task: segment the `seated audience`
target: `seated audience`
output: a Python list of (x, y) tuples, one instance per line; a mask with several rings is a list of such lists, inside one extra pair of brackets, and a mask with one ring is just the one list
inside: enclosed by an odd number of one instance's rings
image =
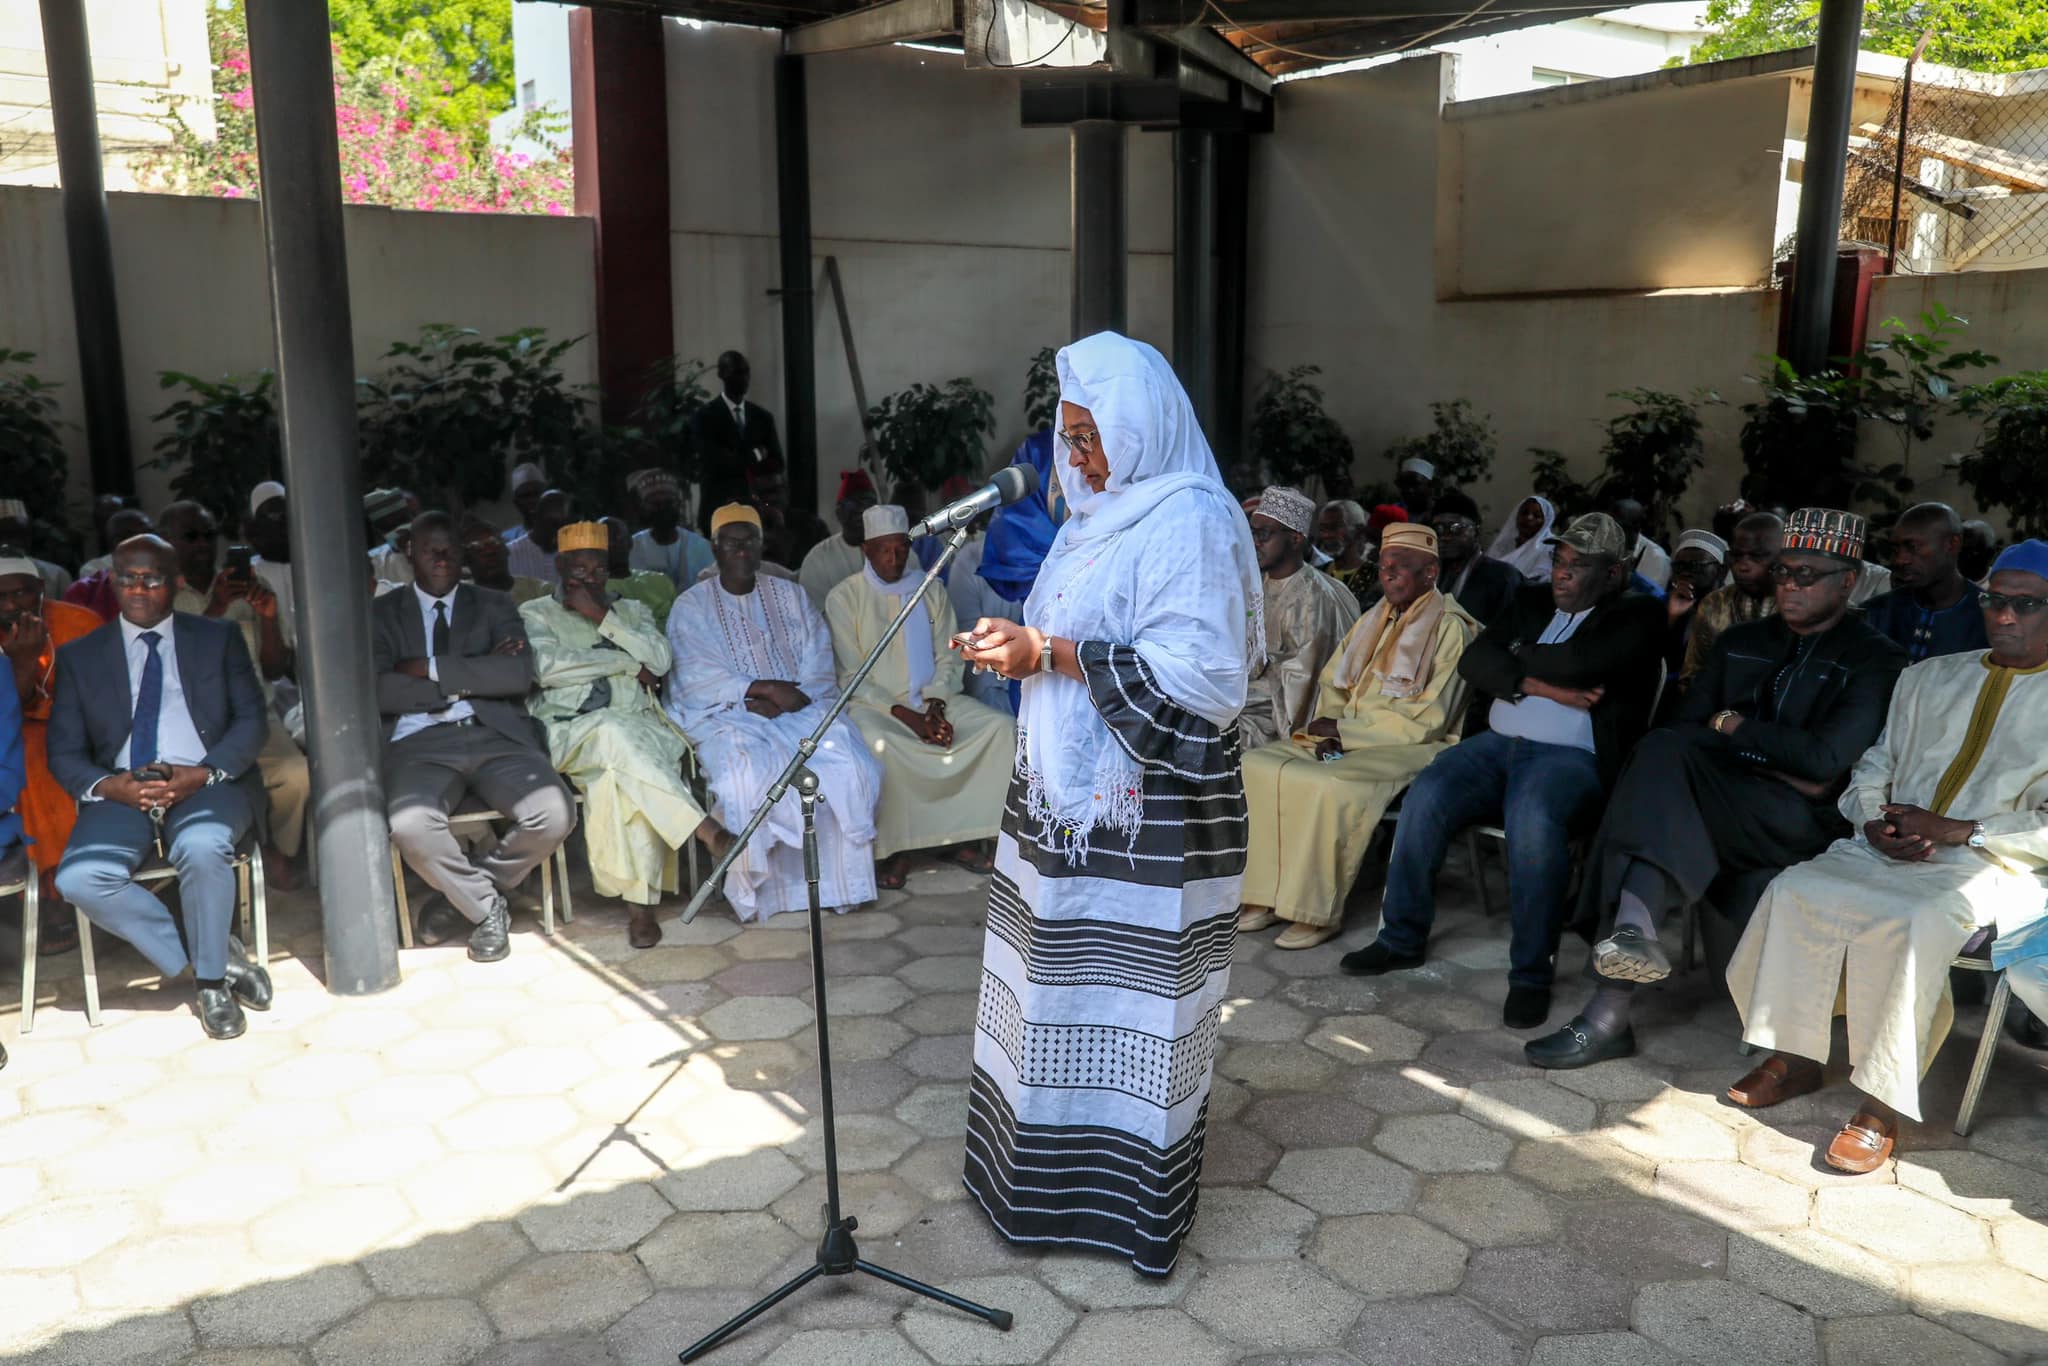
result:
[(1509, 1028), (1533, 1028), (1547, 1016), (1571, 862), (1570, 841), (1591, 828), (1628, 752), (1648, 726), (1660, 668), (1664, 613), (1658, 600), (1627, 591), (1626, 535), (1609, 516), (1591, 512), (1553, 537), (1549, 581), (1521, 588), (1513, 607), (1485, 630), (1459, 661), (1459, 674), (1490, 702), (1489, 730), (1443, 752), (1413, 781), (1396, 826), (1378, 939), (1342, 959), (1345, 972), (1372, 975), (1422, 966), (1434, 912), (1434, 884), (1452, 837), (1469, 826), (1496, 821), (1506, 831), (1510, 902), (1510, 986), (1502, 1017)]
[[(113, 570), (122, 616), (59, 649), (47, 738), (49, 770), (79, 804), (76, 826), (56, 877), (58, 893), (98, 927), (129, 942), (168, 980), (193, 968), (199, 1018), (208, 1036), (226, 1040), (246, 1031), (244, 1007), (267, 1010), (273, 993), (265, 967), (250, 963), (231, 934), (236, 910), (235, 848), (254, 823), (256, 795), (248, 782), (268, 724), (262, 693), (240, 632), (226, 623), (171, 609), (180, 570), (170, 543), (145, 535), (116, 547)], [(163, 902), (133, 879), (136, 869), (160, 856), (176, 867), (184, 932)]]
[(1657, 929), (1666, 915), (1698, 901), (1738, 929), (1745, 924), (1765, 882), (1779, 870), (1814, 856), (1847, 830), (1834, 805), (1848, 771), (1880, 734), (1904, 653), (1848, 607), (1864, 536), (1863, 518), (1836, 511), (1803, 508), (1785, 524), (1783, 547), (1772, 569), (1778, 613), (1725, 631), (1683, 700), (1673, 726), (1652, 732), (1632, 751), (1587, 858), (1580, 927), (1599, 930), (1592, 958), (1597, 990), (1582, 1011), (1562, 1030), (1526, 1045), (1527, 1057), (1538, 1068), (1574, 1068), (1635, 1052), (1629, 1009), (1634, 986), (1661, 981), (1672, 970)]
[(102, 621), (86, 608), (44, 597), (44, 582), (32, 560), (10, 548), (0, 548), (0, 646), (11, 669), (11, 693), (21, 724), (26, 779), (18, 801), (9, 803), (29, 841), (28, 859), (43, 880), (38, 953), (62, 954), (76, 943), (75, 923), (59, 902), (52, 879), (69, 841), (76, 817), (76, 802), (49, 769), (46, 744), (58, 650), (98, 629)]
[(411, 567), (406, 543), (411, 522), (418, 513), (409, 494), (399, 488), (377, 488), (364, 494), (364, 512), (369, 544), (368, 554), (379, 580), (400, 585), (411, 583)]
[(633, 600), (646, 607), (654, 621), (664, 627), (668, 613), (677, 595), (676, 586), (663, 571), (639, 570), (631, 566), (632, 534), (624, 519), (609, 515), (600, 521), (608, 537), (605, 590), (615, 597)]
[[(791, 508), (786, 468), (781, 454), (773, 454), (750, 466), (747, 471), (748, 503), (762, 516), (764, 524), (764, 555), (767, 562), (780, 566), (799, 566), (811, 548), (828, 536), (821, 519), (807, 509)], [(796, 575), (785, 569), (791, 579)]]
[(1635, 498), (1623, 497), (1609, 500), (1605, 509), (1622, 527), (1629, 540), (1628, 556), (1635, 570), (1661, 594), (1667, 590), (1671, 571), (1671, 556), (1662, 546), (1644, 533), (1648, 510)]
[(1488, 557), (1506, 564), (1527, 580), (1538, 583), (1547, 582), (1550, 574), (1551, 555), (1549, 538), (1557, 518), (1556, 509), (1549, 500), (1539, 495), (1532, 494), (1519, 502), (1486, 551)]
[[(666, 689), (666, 709), (686, 733), (708, 771), (714, 817), (735, 828), (750, 816), (837, 693), (831, 641), (825, 622), (798, 584), (763, 573), (760, 513), (749, 505), (732, 504), (713, 512), (711, 538), (717, 562), (717, 577), (699, 583), (680, 596), (666, 627), (676, 663)], [(808, 762), (824, 796), (817, 809), (822, 903), (841, 910), (875, 898), (873, 847), (881, 772), (856, 730), (841, 717)], [(726, 876), (726, 896), (743, 921), (807, 907), (798, 794), (790, 789), (771, 812)]]
[(1922, 503), (1902, 513), (1889, 534), (1892, 589), (1863, 603), (1869, 624), (1905, 649), (1910, 663), (1935, 656), (1983, 651), (1989, 643), (1978, 588), (1959, 569), (1963, 523), (1952, 508), (1942, 503)]
[(553, 586), (556, 580), (555, 556), (557, 552), (556, 537), (561, 527), (569, 523), (572, 517), (571, 504), (568, 494), (559, 489), (550, 488), (541, 494), (527, 523), (527, 535), (507, 544), (507, 566), (514, 576), (535, 579)]
[(1970, 520), (1962, 523), (1961, 543), (1958, 553), (1958, 565), (1965, 578), (1979, 588), (1985, 588), (1991, 566), (2002, 547), (2002, 543), (1989, 523), (1982, 520)]
[(537, 463), (527, 462), (514, 467), (508, 479), (509, 497), (520, 517), (520, 522), (501, 530), (502, 539), (507, 547), (528, 535), (538, 501), (548, 487), (545, 471)]
[(460, 525), (464, 567), (470, 580), (479, 586), (507, 594), (517, 606), (549, 596), (552, 591), (550, 584), (539, 579), (514, 575), (509, 569), (509, 553), (500, 533), (481, 519), (471, 516)]
[(1435, 467), (1432, 462), (1420, 457), (1410, 457), (1399, 464), (1395, 481), (1400, 503), (1410, 522), (1428, 524), (1432, 519), (1440, 494)]
[[(981, 844), (998, 834), (1017, 745), (1013, 721), (962, 694), (962, 659), (947, 643), (957, 622), (945, 590), (935, 583), (856, 691), (847, 715), (879, 763), (883, 777), (876, 819), (877, 886), (890, 890), (904, 886), (908, 851), (941, 848), (954, 861), (978, 873), (993, 866)], [(864, 568), (832, 590), (824, 610), (842, 691), (923, 579), (910, 570), (909, 517), (901, 507), (882, 505), (865, 512)]]
[[(119, 495), (104, 495), (95, 500), (95, 517), (103, 553), (83, 563), (72, 588), (66, 591), (65, 600), (77, 602), (71, 595), (87, 578), (111, 572), (112, 549), (126, 539), (156, 530), (148, 514), (139, 508), (128, 506)], [(110, 619), (119, 612), (113, 604), (111, 587), (105, 589), (109, 608), (103, 619)]]
[(1403, 524), (1385, 530), (1379, 558), (1384, 596), (1350, 631), (1320, 673), (1312, 714), (1283, 741), (1244, 753), (1243, 774), (1251, 825), (1239, 931), (1254, 932), (1286, 920), (1277, 948), (1310, 949), (1341, 932), (1344, 903), (1383, 814), (1409, 783), (1455, 740), (1468, 689), (1456, 666), (1481, 627), (1455, 600), (1438, 590), (1437, 536), (1427, 527)]
[(1734, 625), (1758, 620), (1777, 611), (1771, 570), (1781, 545), (1784, 521), (1777, 513), (1765, 511), (1747, 513), (1736, 523), (1730, 535), (1727, 556), (1729, 582), (1702, 597), (1691, 621), (1680, 681), (1686, 684), (1703, 666), (1720, 634)]
[[(0, 498), (0, 545), (9, 545), (20, 548), (25, 556), (34, 539), (34, 525), (24, 501), (16, 498)], [(29, 556), (44, 584), (44, 596), (60, 600), (73, 583), (73, 575), (59, 565), (37, 557)]]
[(862, 550), (865, 513), (879, 501), (871, 478), (865, 471), (857, 469), (842, 472), (834, 510), (840, 531), (819, 541), (805, 556), (797, 573), (799, 582), (821, 613), (832, 590), (851, 576), (860, 573), (866, 562)]
[(717, 855), (730, 836), (696, 804), (681, 774), (687, 743), (663, 712), (657, 696), (673, 660), (662, 622), (645, 604), (607, 590), (608, 561), (629, 542), (593, 522), (569, 524), (557, 533), (559, 589), (520, 608), (538, 690), (528, 707), (544, 727), (551, 765), (585, 794), (584, 829), (593, 889), (600, 895), (629, 903), (629, 939), (634, 948), (653, 947), (662, 937), (653, 909), (677, 886), (677, 849), (694, 837)]
[(1436, 536), (1440, 565), (1439, 590), (1454, 599), (1483, 629), (1509, 607), (1524, 581), (1521, 575), (1504, 563), (1478, 553), (1479, 510), (1471, 498), (1459, 490), (1449, 490), (1437, 496), (1428, 522)]
[[(1729, 1099), (1754, 1109), (1818, 1089), (1836, 1014), (1845, 1011), (1852, 1082), (1866, 1099), (1825, 1151), (1829, 1166), (1855, 1174), (1878, 1169), (1894, 1151), (1898, 1115), (1921, 1119), (1919, 1081), (1950, 1028), (1949, 961), (1981, 926), (2008, 932), (2033, 923), (2022, 939), (2041, 944), (2042, 874), (2048, 860), (2048, 544), (2036, 539), (2015, 545), (1996, 560), (1982, 605), (1990, 653), (1940, 656), (1908, 669), (1900, 678), (1881, 740), (1862, 755), (1839, 805), (1855, 833), (1774, 880), (1758, 905), (1726, 972), (1748, 1043), (1773, 1052), (1729, 1090)], [(2040, 1004), (2039, 948), (2014, 950), (2001, 941), (1993, 962), (2035, 964), (2014, 976), (2015, 988)]]
[(1262, 572), (1266, 654), (1249, 679), (1246, 704), (1238, 722), (1239, 740), (1246, 752), (1290, 737), (1309, 721), (1317, 681), (1338, 645), (1359, 618), (1359, 606), (1352, 593), (1323, 572), (1305, 563), (1304, 555), (1315, 504), (1297, 489), (1278, 486), (1266, 488), (1250, 518), (1255, 552)]
[(1354, 601), (1360, 601), (1373, 586), (1374, 574), (1367, 537), (1367, 514), (1361, 505), (1351, 500), (1337, 500), (1324, 504), (1317, 515), (1315, 546), (1328, 559), (1323, 569), (1326, 574), (1353, 594)]
[[(501, 592), (461, 582), (462, 557), (452, 516), (429, 511), (413, 521), (410, 536), (411, 588), (381, 595), (371, 603), (372, 664), (380, 710), (389, 723), (382, 755), (391, 839), (414, 871), (446, 900), (425, 902), (417, 908), (417, 939), (430, 946), (445, 942), (469, 923), (468, 956), (478, 962), (500, 961), (510, 952), (508, 892), (548, 857), (574, 826), (573, 806), (524, 702), (534, 683), (534, 664), (519, 608)], [(450, 829), (447, 818), (471, 794), (508, 820), (504, 836), (475, 859), (467, 854)]]
[(1677, 699), (1687, 644), (1700, 602), (1720, 588), (1727, 575), (1727, 542), (1712, 532), (1692, 528), (1681, 534), (1672, 553), (1670, 582), (1665, 597), (1667, 612), (1666, 662), (1667, 668), (1666, 711)]
[(682, 494), (679, 480), (666, 469), (648, 468), (631, 473), (626, 482), (636, 515), (643, 529), (633, 534), (629, 564), (632, 569), (655, 571), (666, 575), (678, 593), (693, 584), (701, 572), (713, 564), (708, 540), (682, 523)]

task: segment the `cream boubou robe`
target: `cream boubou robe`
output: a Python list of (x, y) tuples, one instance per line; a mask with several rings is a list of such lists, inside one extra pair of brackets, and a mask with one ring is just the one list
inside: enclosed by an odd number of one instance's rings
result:
[(1350, 684), (1340, 682), (1354, 645), (1368, 661), (1381, 654), (1386, 631), (1398, 632), (1407, 624), (1382, 603), (1359, 620), (1323, 668), (1313, 716), (1336, 720), (1343, 756), (1328, 763), (1315, 758), (1316, 741), (1303, 734), (1244, 754), (1243, 775), (1250, 818), (1250, 846), (1242, 896), (1244, 904), (1270, 907), (1284, 919), (1318, 927), (1337, 923), (1374, 832), (1387, 807), (1440, 752), (1455, 742), (1468, 691), (1457, 663), (1481, 628), (1451, 597), (1433, 593), (1410, 605), (1406, 618), (1415, 621), (1439, 600), (1443, 607), (1427, 654), (1429, 674), (1413, 696), (1387, 696), (1384, 676), (1368, 667)]
[(1320, 673), (1360, 616), (1359, 602), (1349, 590), (1319, 569), (1306, 565), (1286, 579), (1263, 578), (1263, 599), (1267, 644), (1266, 660), (1249, 681), (1246, 706), (1239, 720), (1239, 741), (1247, 752), (1290, 736), (1308, 721)]
[[(1920, 1119), (1918, 1081), (1952, 1024), (1948, 963), (1976, 927), (1996, 922), (2002, 937), (2041, 918), (2044, 902), (2043, 868), (2048, 868), (2048, 668), (2022, 672), (1991, 667), (1984, 652), (1928, 659), (1901, 674), (1884, 732), (1856, 765), (1839, 808), (1857, 831), (1820, 855), (1777, 876), (1758, 904), (1726, 974), (1750, 1044), (1826, 1061), (1833, 1016), (1845, 1002), (1852, 1081), (1858, 1088), (1915, 1120)], [(1986, 848), (1940, 848), (1925, 862), (1894, 861), (1870, 848), (1861, 831), (1886, 802), (1912, 805), (1985, 825)]]
[[(884, 770), (876, 823), (875, 855), (882, 859), (906, 850), (937, 848), (994, 837), (1000, 830), (1007, 787), (1015, 759), (1015, 728), (1011, 719), (962, 693), (963, 664), (946, 642), (955, 629), (954, 609), (942, 585), (935, 584), (923, 599), (933, 657), (920, 696), (943, 701), (955, 734), (951, 748), (939, 748), (920, 741), (889, 709), (899, 704), (923, 711), (923, 701), (914, 701), (909, 655), (911, 630), (900, 633), (856, 692), (847, 713)], [(900, 609), (900, 599), (877, 589), (859, 572), (836, 586), (827, 598), (826, 615), (842, 689)]]
[(672, 658), (669, 641), (645, 604), (616, 598), (600, 623), (594, 624), (550, 596), (522, 604), (520, 612), (534, 659), (538, 690), (528, 707), (545, 728), (551, 763), (585, 795), (583, 821), (593, 888), (599, 895), (652, 906), (677, 888), (677, 851), (705, 818), (681, 777), (687, 741), (637, 679), (643, 667), (658, 678), (669, 674)]
[(842, 534), (836, 531), (813, 547), (806, 555), (799, 568), (798, 581), (821, 613), (832, 590), (850, 576), (858, 574), (866, 563), (862, 549), (859, 545), (849, 545)]

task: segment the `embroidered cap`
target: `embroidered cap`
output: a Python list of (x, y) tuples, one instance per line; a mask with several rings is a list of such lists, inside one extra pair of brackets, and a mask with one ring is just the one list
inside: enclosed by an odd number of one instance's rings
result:
[(883, 504), (867, 509), (863, 514), (863, 540), (873, 540), (892, 535), (907, 535), (910, 524), (905, 507), (894, 504)]
[(1397, 547), (1418, 550), (1433, 556), (1439, 555), (1438, 537), (1434, 530), (1425, 524), (1417, 523), (1397, 523), (1386, 526), (1381, 535), (1381, 553)]
[(1288, 486), (1270, 486), (1260, 494), (1255, 510), (1257, 514), (1265, 516), (1298, 534), (1308, 535), (1315, 512), (1315, 503), (1300, 491)]
[(0, 520), (28, 520), (28, 514), (25, 502), (17, 498), (0, 498)]
[(1725, 563), (1728, 551), (1727, 542), (1712, 532), (1696, 529), (1691, 529), (1683, 532), (1674, 546), (1673, 557), (1686, 549), (1695, 547), (1704, 550), (1714, 563)]
[(1415, 474), (1426, 480), (1433, 479), (1436, 473), (1435, 466), (1428, 460), (1418, 457), (1412, 457), (1400, 463), (1399, 472)]
[(1602, 512), (1585, 513), (1572, 520), (1563, 532), (1546, 538), (1545, 544), (1568, 546), (1582, 554), (1618, 560), (1624, 558), (1629, 550), (1630, 538), (1615, 519)]
[(656, 491), (664, 490), (680, 497), (680, 482), (672, 472), (663, 469), (648, 467), (631, 473), (626, 480), (628, 492), (636, 498), (644, 500)]
[(1804, 508), (1794, 511), (1785, 523), (1780, 552), (1818, 553), (1849, 560), (1860, 559), (1866, 538), (1866, 520), (1859, 515), (1839, 510), (1819, 508)]
[(557, 534), (557, 554), (592, 550), (609, 553), (609, 534), (605, 524), (597, 521), (582, 521), (564, 525)]

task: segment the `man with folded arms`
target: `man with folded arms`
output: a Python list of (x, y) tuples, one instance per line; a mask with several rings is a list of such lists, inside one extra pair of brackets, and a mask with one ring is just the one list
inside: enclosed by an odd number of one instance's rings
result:
[(634, 948), (653, 947), (662, 937), (653, 909), (677, 886), (677, 849), (695, 837), (717, 856), (729, 836), (695, 802), (682, 779), (686, 740), (662, 712), (657, 695), (673, 661), (664, 626), (644, 604), (607, 591), (608, 561), (625, 543), (604, 523), (584, 522), (567, 525), (558, 533), (556, 561), (560, 586), (553, 594), (520, 607), (539, 691), (528, 706), (546, 730), (551, 764), (585, 794), (584, 828), (593, 887), (598, 895), (623, 900), (630, 905), (628, 939)]
[(1533, 1028), (1547, 1017), (1574, 836), (1590, 828), (1629, 751), (1648, 726), (1660, 669), (1665, 610), (1656, 598), (1629, 591), (1628, 541), (1620, 526), (1607, 515), (1590, 512), (1551, 538), (1551, 580), (1521, 588), (1514, 602), (1459, 659), (1458, 672), (1475, 690), (1491, 698), (1488, 730), (1441, 753), (1409, 788), (1396, 829), (1378, 939), (1341, 960), (1346, 973), (1372, 975), (1421, 967), (1434, 914), (1434, 884), (1451, 840), (1468, 826), (1499, 821), (1507, 837), (1511, 923), (1509, 989), (1502, 1016), (1508, 1028)]
[[(557, 847), (574, 825), (573, 806), (524, 703), (534, 683), (533, 659), (519, 609), (502, 593), (461, 581), (462, 558), (453, 517), (429, 511), (412, 522), (409, 547), (410, 586), (377, 598), (371, 605), (373, 667), (380, 710), (390, 724), (383, 761), (391, 838), (407, 863), (447, 901), (419, 908), (419, 939), (430, 946), (444, 942), (469, 922), (468, 954), (476, 962), (496, 962), (510, 954), (508, 890), (516, 886)], [(510, 822), (504, 837), (473, 861), (449, 828), (448, 817), (471, 793)]]
[[(115, 549), (112, 575), (122, 615), (59, 650), (47, 735), (49, 771), (80, 803), (78, 818), (56, 878), (57, 891), (95, 925), (132, 943), (168, 981), (192, 966), (202, 1027), (213, 1039), (237, 1038), (247, 1027), (242, 1007), (269, 1009), (273, 990), (265, 968), (249, 963), (231, 934), (236, 907), (235, 851), (255, 819), (248, 783), (268, 724), (263, 696), (241, 634), (232, 624), (171, 610), (178, 579), (178, 559), (169, 543), (153, 535), (133, 538)], [(159, 899), (133, 879), (134, 871), (160, 851), (177, 870), (185, 934)]]
[(1263, 603), (1267, 645), (1266, 658), (1249, 679), (1246, 704), (1238, 723), (1240, 742), (1246, 752), (1286, 739), (1310, 721), (1317, 679), (1347, 633), (1359, 618), (1359, 605), (1352, 592), (1304, 561), (1315, 504), (1298, 490), (1274, 485), (1264, 490), (1250, 519), (1255, 550), (1263, 577)]
[(1864, 519), (1845, 512), (1802, 508), (1785, 525), (1783, 546), (1772, 568), (1777, 613), (1723, 632), (1668, 727), (1654, 731), (1633, 749), (1587, 860), (1578, 922), (1586, 931), (1610, 930), (1594, 946), (1595, 993), (1585, 1008), (1563, 1029), (1525, 1045), (1530, 1063), (1543, 1068), (1575, 1068), (1635, 1052), (1629, 1019), (1633, 988), (1668, 977), (1671, 963), (1657, 933), (1664, 916), (1697, 901), (1737, 930), (1745, 924), (1764, 886), (1780, 869), (1814, 856), (1847, 830), (1834, 805), (1848, 771), (1879, 734), (1905, 654), (1849, 608), (1864, 538)]
[(1275, 943), (1281, 949), (1310, 949), (1340, 933), (1344, 902), (1386, 807), (1456, 738), (1468, 691), (1456, 665), (1481, 628), (1458, 604), (1437, 589), (1437, 539), (1430, 527), (1398, 523), (1385, 529), (1379, 560), (1384, 597), (1352, 628), (1319, 676), (1313, 716), (1287, 740), (1246, 752), (1242, 763), (1251, 832), (1239, 929), (1250, 933), (1288, 921)]
[(1994, 926), (2001, 940), (1993, 962), (2020, 967), (2014, 979), (2031, 995), (2038, 980), (2043, 869), (2048, 867), (2048, 543), (2032, 539), (2009, 548), (1995, 562), (1981, 603), (1990, 650), (1936, 657), (1905, 670), (1893, 695), (1883, 736), (1857, 762), (1839, 808), (1855, 832), (1771, 882), (1738, 945), (1726, 975), (1750, 1045), (1775, 1051), (1728, 1091), (1731, 1101), (1755, 1109), (1816, 1090), (1830, 1049), (1833, 1016), (1845, 1012), (1852, 1083), (1866, 1098), (1825, 1152), (1829, 1166), (1851, 1174), (1876, 1170), (1894, 1153), (1898, 1115), (1921, 1119), (1918, 1083), (1953, 1023), (1948, 964), (1978, 930)]

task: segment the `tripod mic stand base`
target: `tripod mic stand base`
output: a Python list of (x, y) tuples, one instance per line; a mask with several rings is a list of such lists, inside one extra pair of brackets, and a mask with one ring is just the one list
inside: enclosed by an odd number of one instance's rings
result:
[(748, 1323), (821, 1276), (840, 1276), (860, 1272), (982, 1319), (1000, 1330), (1009, 1331), (1014, 1319), (1009, 1311), (983, 1306), (860, 1258), (853, 1234), (858, 1221), (851, 1215), (830, 1223), (818, 1247), (814, 1264), (745, 1310), (682, 1351), (679, 1358), (682, 1363), (692, 1362), (719, 1346)]

